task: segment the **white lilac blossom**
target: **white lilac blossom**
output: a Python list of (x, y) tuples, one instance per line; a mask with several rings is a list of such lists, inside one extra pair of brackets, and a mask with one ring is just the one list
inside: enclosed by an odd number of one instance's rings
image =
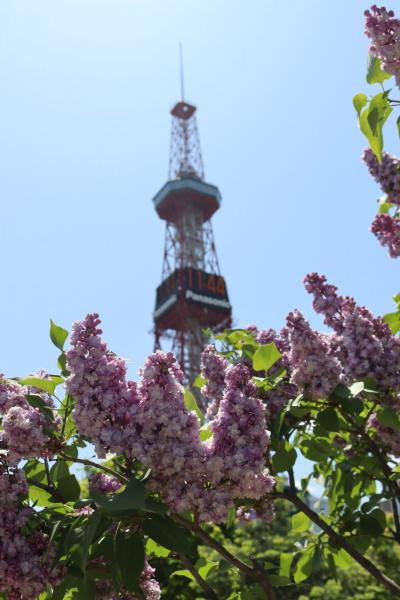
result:
[(291, 382), (310, 399), (317, 399), (326, 397), (341, 380), (341, 366), (338, 360), (330, 351), (329, 336), (317, 332), (313, 330), (300, 312), (296, 310), (288, 314), (286, 332), (289, 347), (288, 360), (290, 364)]
[[(21, 505), (21, 498), (27, 495), (28, 488), (23, 471), (19, 469), (11, 469), (0, 463), (0, 593), (4, 593), (11, 600), (33, 600), (49, 587), (57, 585), (62, 578), (62, 568), (55, 562), (55, 548), (48, 547), (48, 536), (37, 527), (35, 510)], [(35, 528), (31, 531), (30, 523), (35, 519)]]
[(218, 354), (213, 345), (209, 345), (204, 348), (201, 357), (201, 376), (208, 381), (207, 382), (201, 391), (203, 395), (208, 401), (206, 416), (209, 420), (214, 417), (218, 411), (219, 406), (224, 390), (224, 382), (226, 370), (229, 364), (227, 360), (219, 354)]
[(392, 258), (398, 258), (400, 255), (400, 218), (392, 216), (388, 214), (377, 214), (371, 225), (371, 230), (377, 238), (382, 246), (387, 247), (389, 254)]
[(400, 85), (400, 21), (395, 18), (394, 12), (383, 7), (378, 7), (374, 4), (370, 10), (366, 10), (364, 14), (366, 18), (365, 25), (365, 32), (371, 42), (370, 47), (370, 52), (382, 61), (382, 66), (385, 71), (395, 76), (397, 85)]

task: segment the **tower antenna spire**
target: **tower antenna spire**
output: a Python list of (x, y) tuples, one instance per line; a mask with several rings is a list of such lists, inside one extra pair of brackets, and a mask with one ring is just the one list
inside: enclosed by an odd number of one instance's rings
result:
[(181, 100), (183, 103), (184, 99), (184, 78), (183, 57), (183, 53), (182, 44), (180, 41), (179, 45), (179, 49), (180, 67), (180, 75), (181, 95)]

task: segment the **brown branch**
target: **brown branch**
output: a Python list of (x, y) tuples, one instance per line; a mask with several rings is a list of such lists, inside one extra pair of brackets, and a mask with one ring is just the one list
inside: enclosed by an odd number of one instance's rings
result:
[(123, 475), (110, 468), (98, 463), (93, 462), (87, 459), (77, 458), (72, 458), (60, 451), (60, 455), (66, 460), (72, 462), (83, 464), (90, 467), (98, 469), (110, 474), (119, 479), (124, 483), (128, 483), (129, 479)]
[(400, 585), (388, 577), (383, 573), (363, 555), (358, 552), (344, 537), (335, 531), (315, 512), (295, 494), (288, 492), (279, 493), (277, 492), (272, 495), (277, 498), (283, 498), (291, 502), (322, 530), (327, 534), (332, 542), (343, 549), (368, 572), (394, 594), (395, 596), (400, 598)]
[(205, 596), (211, 600), (219, 600), (218, 596), (207, 582), (201, 576), (195, 567), (184, 554), (179, 553), (178, 555), (181, 561), (186, 568), (192, 575), (195, 579), (199, 586), (204, 590)]
[(179, 524), (189, 530), (200, 538), (206, 545), (215, 550), (225, 559), (236, 567), (246, 575), (255, 579), (263, 589), (268, 600), (276, 600), (275, 592), (268, 579), (267, 575), (264, 571), (251, 567), (229, 552), (225, 547), (212, 537), (199, 526), (177, 515), (173, 515), (173, 519)]

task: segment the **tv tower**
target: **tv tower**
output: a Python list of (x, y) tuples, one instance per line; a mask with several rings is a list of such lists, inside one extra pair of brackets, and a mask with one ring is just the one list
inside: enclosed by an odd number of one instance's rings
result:
[(191, 384), (199, 372), (201, 351), (205, 342), (203, 332), (205, 328), (228, 327), (231, 323), (231, 307), (224, 278), (220, 273), (211, 220), (212, 215), (220, 208), (221, 196), (217, 187), (206, 182), (196, 118), (196, 107), (184, 101), (182, 58), (181, 54), (181, 100), (174, 105), (171, 111), (172, 119), (168, 180), (153, 199), (154, 206), (160, 218), (166, 222), (164, 251), (161, 282), (156, 291), (156, 301), (154, 313), (155, 348), (159, 349), (167, 345), (177, 358), (185, 375), (186, 384)]

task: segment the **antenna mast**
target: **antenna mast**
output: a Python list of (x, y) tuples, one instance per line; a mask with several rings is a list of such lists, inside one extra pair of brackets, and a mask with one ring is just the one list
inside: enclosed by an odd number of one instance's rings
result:
[(184, 77), (183, 58), (183, 54), (182, 43), (179, 43), (179, 47), (180, 65), (180, 74), (181, 94), (181, 101), (184, 102)]

